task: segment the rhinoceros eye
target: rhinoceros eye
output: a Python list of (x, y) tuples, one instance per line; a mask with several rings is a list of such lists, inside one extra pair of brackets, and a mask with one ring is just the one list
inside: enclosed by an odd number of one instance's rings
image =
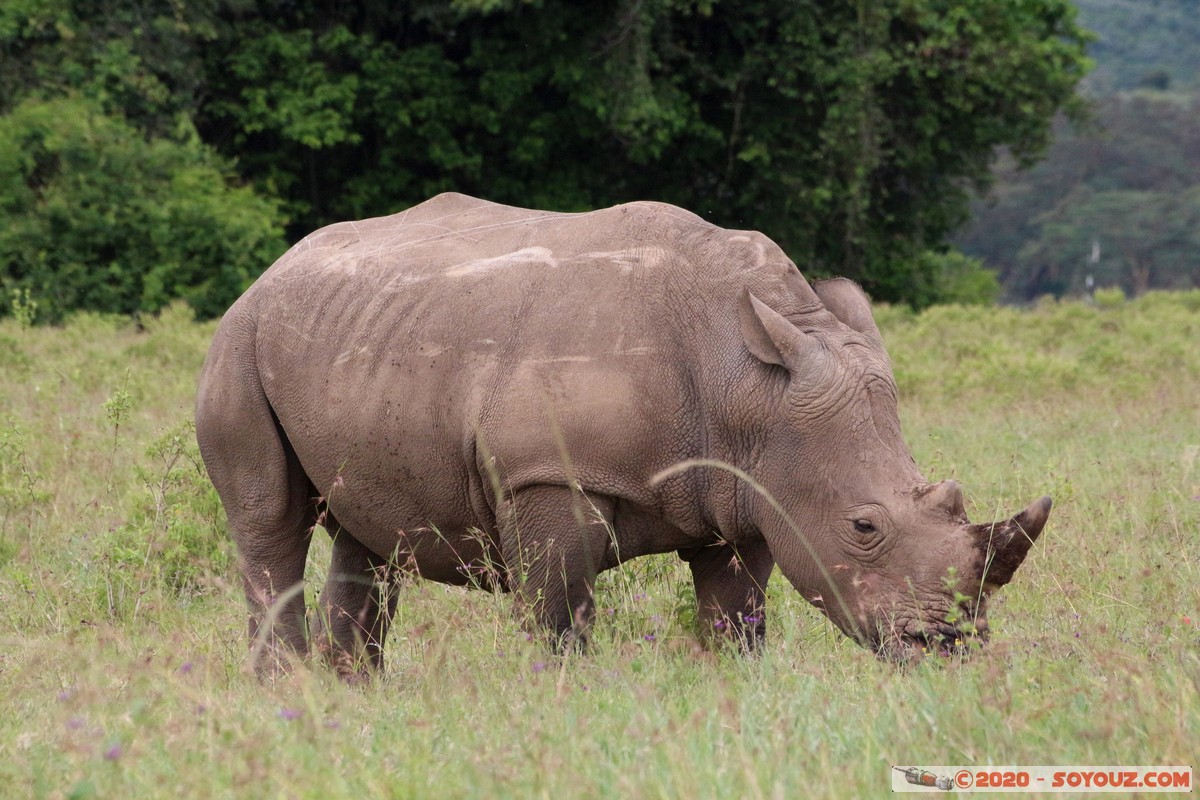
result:
[(864, 519), (856, 519), (853, 524), (855, 531), (861, 534), (872, 534), (877, 532), (875, 525), (868, 520)]

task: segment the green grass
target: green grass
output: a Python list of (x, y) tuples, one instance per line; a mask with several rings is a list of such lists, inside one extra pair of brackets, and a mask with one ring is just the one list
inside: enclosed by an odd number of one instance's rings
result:
[[(174, 308), (139, 332), (123, 321), (84, 315), (51, 330), (0, 320), (0, 795), (15, 797), (455, 797), (862, 797), (888, 793), (890, 764), (1194, 764), (1200, 726), (1200, 293), (1149, 296), (1100, 308), (1050, 303), (1032, 310), (935, 308), (921, 314), (882, 308), (878, 315), (896, 367), (907, 439), (926, 475), (963, 481), (973, 520), (1004, 517), (1046, 492), (1057, 501), (1048, 529), (1015, 580), (992, 604), (993, 644), (975, 659), (897, 671), (842, 638), (776, 576), (771, 585), (770, 643), (760, 660), (702, 651), (691, 638), (690, 584), (673, 558), (642, 559), (603, 577), (594, 650), (584, 658), (550, 659), (512, 622), (507, 598), (419, 582), (406, 587), (391, 638), (387, 676), (368, 687), (343, 687), (324, 668), (304, 668), (271, 686), (245, 674), (245, 614), (222, 512), (198, 465), (189, 425), (195, 381), (212, 329)], [(315, 584), (323, 577), (329, 543), (321, 540), (309, 565)]]

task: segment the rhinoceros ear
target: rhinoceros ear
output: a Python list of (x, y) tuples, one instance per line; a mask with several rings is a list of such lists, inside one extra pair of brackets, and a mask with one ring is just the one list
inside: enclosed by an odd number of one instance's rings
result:
[(819, 340), (801, 330), (747, 290), (739, 305), (739, 323), (744, 343), (750, 352), (762, 362), (785, 367), (794, 377), (801, 371), (810, 369), (828, 358), (827, 352)]
[(854, 282), (844, 277), (813, 283), (813, 288), (823, 304), (839, 321), (856, 331), (863, 334), (874, 343), (882, 345), (882, 338), (873, 317), (869, 299), (863, 290)]

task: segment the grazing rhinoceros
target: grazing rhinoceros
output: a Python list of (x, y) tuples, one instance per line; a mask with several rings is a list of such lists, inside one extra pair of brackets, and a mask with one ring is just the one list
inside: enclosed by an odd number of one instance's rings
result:
[(900, 436), (894, 378), (865, 294), (845, 279), (809, 285), (776, 244), (759, 233), (725, 230), (671, 205), (641, 201), (589, 213), (567, 214), (514, 208), (447, 193), (394, 216), (332, 225), (307, 236), (271, 267), (225, 315), (206, 360), (197, 399), (196, 426), (203, 459), (224, 504), (239, 550), (253, 638), (266, 646), (258, 665), (307, 648), (302, 580), (313, 527), (321, 519), (333, 538), (332, 563), (320, 598), (315, 641), (345, 676), (378, 664), (396, 596), (387, 567), (438, 581), (516, 591), (520, 606), (562, 643), (584, 637), (593, 616), (592, 588), (598, 573), (640, 555), (675, 551), (690, 565), (703, 624), (754, 645), (764, 637), (764, 587), (775, 562), (793, 585), (847, 634), (881, 654), (903, 658), (926, 647), (943, 648), (963, 635), (959, 617), (984, 636), (986, 597), (1010, 580), (1048, 518), (1050, 498), (1043, 498), (1005, 523), (970, 525), (956, 482), (927, 483)]

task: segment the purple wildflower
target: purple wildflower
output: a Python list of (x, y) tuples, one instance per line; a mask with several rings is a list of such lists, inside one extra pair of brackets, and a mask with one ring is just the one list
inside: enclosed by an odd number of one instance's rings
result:
[(531, 668), (534, 673), (539, 673), (543, 672), (546, 668), (546, 662), (538, 660), (540, 661), (534, 661)]
[(84, 721), (81, 717), (73, 716), (68, 719), (65, 724), (68, 730), (73, 730), (71, 731), (80, 730), (84, 725)]
[(656, 641), (656, 637), (654, 633), (648, 633), (643, 636), (644, 640), (648, 642), (652, 642)]
[(301, 717), (303, 713), (301, 710), (286, 708), (282, 708), (279, 713), (280, 718), (286, 721), (293, 721)]
[(119, 742), (114, 742), (107, 747), (103, 754), (104, 759), (108, 761), (115, 761), (120, 758), (123, 752), (123, 748)]
[(194, 668), (193, 662), (187, 661), (178, 667), (178, 672), (183, 675), (190, 675)]

